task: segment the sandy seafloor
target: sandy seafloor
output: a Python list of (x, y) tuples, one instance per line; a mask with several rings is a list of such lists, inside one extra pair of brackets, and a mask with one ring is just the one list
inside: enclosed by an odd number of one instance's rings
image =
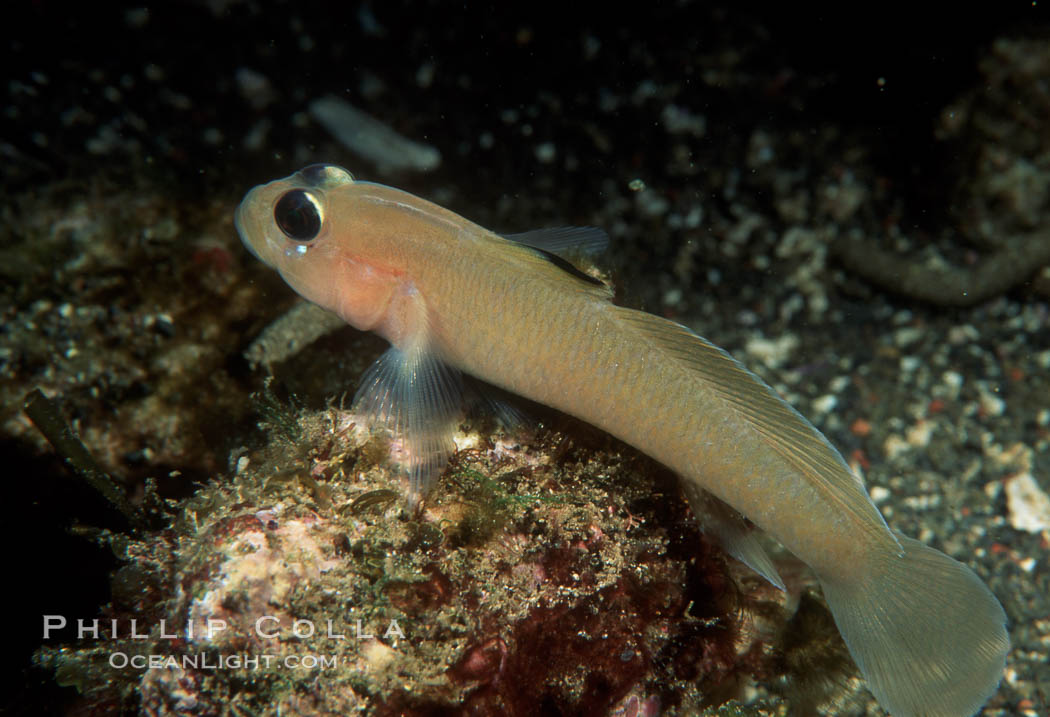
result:
[[(89, 539), (89, 526), (124, 531), (123, 520), (66, 469), (21, 412), (22, 397), (36, 386), (55, 399), (104, 470), (122, 477), (136, 501), (147, 476), (159, 477), (161, 496), (176, 501), (232, 474), (238, 458), (262, 441), (253, 393), (266, 375), (242, 356), (262, 330), (296, 303), (290, 290), (243, 249), (233, 228), (232, 213), (246, 189), (318, 161), (341, 164), (361, 178), (400, 186), (498, 231), (581, 224), (606, 228), (612, 244), (604, 261), (622, 302), (680, 321), (731, 352), (776, 388), (820, 429), (862, 475), (889, 524), (971, 565), (996, 593), (1009, 616), (1012, 644), (1005, 679), (983, 714), (1048, 714), (1050, 696), (1050, 251), (1050, 27), (1044, 7), (1005, 3), (990, 17), (917, 17), (906, 7), (883, 6), (860, 17), (843, 10), (766, 9), (761, 3), (673, 3), (657, 9), (567, 14), (443, 3), (267, 3), (216, 0), (152, 8), (33, 2), (12, 12), (1, 140), (4, 221), (0, 233), (0, 460), (5, 480), (5, 589), (10, 594), (4, 703), (12, 714), (103, 714), (121, 702), (78, 696), (73, 679), (33, 665), (44, 613), (91, 618), (111, 599), (108, 575), (121, 564)], [(293, 391), (315, 411), (353, 384), (381, 345), (345, 331), (326, 337), (274, 368), (279, 392)], [(441, 155), (439, 167), (422, 171), (379, 166), (339, 143), (308, 111), (312, 100), (337, 96)], [(743, 680), (735, 695), (760, 712), (784, 713), (790, 701), (760, 679)], [(822, 709), (831, 714), (881, 714), (855, 682)], [(616, 704), (620, 714), (688, 710), (644, 691)], [(186, 699), (140, 705), (143, 713), (205, 714), (209, 708)], [(141, 709), (133, 693), (122, 709)], [(557, 714), (557, 701), (535, 706)]]

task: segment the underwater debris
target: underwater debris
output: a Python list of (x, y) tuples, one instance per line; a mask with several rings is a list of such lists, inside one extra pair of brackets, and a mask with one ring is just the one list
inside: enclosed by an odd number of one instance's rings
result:
[(819, 707), (842, 701), (850, 692), (850, 682), (857, 682), (859, 677), (856, 667), (841, 639), (832, 616), (822, 601), (807, 591), (802, 594), (794, 614), (784, 622), (772, 652), (772, 659), (782, 677), (777, 685), (792, 706), (793, 713), (803, 715), (816, 714)]
[(48, 398), (38, 389), (34, 389), (24, 399), (24, 409), (26, 414), (58, 453), (73, 470), (77, 474), (124, 515), (127, 520), (135, 527), (143, 527), (144, 521), (141, 512), (133, 508), (123, 491), (110, 476), (100, 467), (81, 440), (74, 434), (68, 422), (63, 418), (56, 402)]
[(312, 102), (309, 107), (310, 114), (342, 144), (357, 155), (373, 163), (380, 172), (414, 171), (419, 172), (433, 171), (441, 164), (441, 153), (434, 147), (416, 142), (401, 135), (385, 124), (356, 108), (341, 98), (330, 95)]
[(397, 491), (389, 489), (377, 489), (360, 495), (353, 500), (350, 505), (350, 512), (355, 514), (361, 512), (369, 510), (376, 509), (382, 512), (401, 499), (401, 494)]
[[(935, 266), (883, 249), (871, 240), (841, 238), (832, 248), (847, 269), (892, 292), (940, 306), (971, 307), (1014, 288), (1050, 266), (1050, 232), (1045, 228), (1050, 221), (1050, 127), (1044, 118), (1050, 108), (1050, 92), (1044, 79), (1050, 71), (1050, 51), (1044, 38), (998, 38), (979, 63), (981, 81), (943, 110), (936, 138), (954, 143), (953, 154), (960, 158), (952, 205), (959, 231), (952, 241), (977, 251), (976, 261), (969, 267), (939, 257)], [(1032, 289), (1043, 292), (1045, 280), (1032, 282)]]
[(833, 246), (833, 250), (847, 269), (893, 292), (941, 306), (967, 307), (977, 304), (1015, 287), (1050, 262), (1050, 234), (1042, 232), (1014, 238), (999, 250), (982, 258), (974, 267), (924, 265), (907, 256), (888, 251), (866, 240), (842, 238)]
[(301, 302), (270, 323), (247, 348), (243, 354), (253, 368), (260, 365), (268, 369), (273, 365), (293, 356), (315, 340), (338, 329), (345, 327), (345, 322), (337, 316), (309, 302)]
[(1003, 482), (1007, 500), (1008, 520), (1015, 529), (1035, 533), (1050, 531), (1050, 497), (1029, 472), (1023, 472), (1008, 478)]

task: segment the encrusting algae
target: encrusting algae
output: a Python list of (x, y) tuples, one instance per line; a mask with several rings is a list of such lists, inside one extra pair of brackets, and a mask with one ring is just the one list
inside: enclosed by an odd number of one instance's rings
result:
[[(561, 714), (696, 714), (733, 697), (749, 675), (786, 671), (769, 655), (781, 653), (782, 593), (755, 579), (729, 580), (721, 552), (701, 539), (682, 502), (653, 496), (654, 486), (674, 490), (670, 475), (652, 477), (652, 464), (611, 440), (592, 447), (547, 430), (528, 443), (471, 427), (454, 438), (461, 448), (422, 512), (400, 516), (399, 476), (375, 461), (389, 453), (389, 442), (365, 429), (358, 415), (335, 409), (300, 411), (264, 397), (268, 443), (242, 456), (231, 479), (210, 483), (177, 506), (167, 529), (139, 538), (105, 538), (126, 564), (114, 578), (114, 600), (98, 621), (98, 638), (78, 638), (75, 625), (53, 630), (49, 640), (67, 644), (42, 649), (36, 659), (82, 693), (82, 709), (110, 713), (136, 706), (143, 714), (371, 714), (426, 715), (463, 709), (478, 714), (532, 715), (542, 708)], [(765, 702), (738, 714), (775, 714)], [(135, 668), (136, 660), (154, 660), (158, 669)]]
[(777, 571), (743, 521), (746, 517), (813, 568), (846, 645), (880, 704), (895, 715), (962, 715), (974, 713), (998, 687), (1009, 645), (1005, 614), (994, 596), (969, 568), (922, 543), (891, 531), (842, 457), (813, 426), (728, 354), (681, 326), (655, 316), (612, 305), (608, 288), (559, 256), (570, 251), (596, 251), (604, 245), (604, 234), (594, 229), (561, 229), (501, 237), (425, 200), (385, 186), (355, 180), (344, 169), (316, 164), (290, 177), (252, 189), (237, 211), (237, 227), (248, 250), (277, 270), (297, 292), (361, 330), (374, 331), (393, 345), (364, 376), (354, 404), (369, 424), (388, 428), (394, 451), (408, 474), (410, 504), (422, 500), (450, 457), (466, 375), (573, 415), (640, 449), (674, 471), (709, 532), (775, 586), (784, 587)]

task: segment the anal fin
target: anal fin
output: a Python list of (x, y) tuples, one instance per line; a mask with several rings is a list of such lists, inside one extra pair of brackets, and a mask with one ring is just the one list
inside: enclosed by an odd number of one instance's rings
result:
[(704, 533), (715, 538), (729, 554), (746, 565), (774, 586), (782, 590), (786, 589), (772, 561), (759, 540), (755, 530), (748, 525), (745, 519), (740, 513), (724, 502), (690, 482), (682, 481), (683, 490)]

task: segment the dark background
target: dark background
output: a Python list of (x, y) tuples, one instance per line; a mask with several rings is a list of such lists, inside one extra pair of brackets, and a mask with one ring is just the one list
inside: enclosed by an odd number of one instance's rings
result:
[[(0, 124), (0, 180), (5, 197), (64, 181), (90, 187), (98, 176), (150, 175), (186, 202), (217, 196), (234, 202), (250, 185), (292, 172), (308, 157), (321, 158), (333, 141), (319, 128), (296, 120), (312, 99), (334, 92), (442, 151), (443, 163), (434, 175), (401, 181), (406, 190), (437, 184), (459, 188), (451, 200), (468, 195), (473, 205), (488, 205), (518, 193), (556, 192), (558, 205), (581, 212), (602, 202), (599, 178), (625, 162), (641, 174), (660, 172), (643, 125), (652, 118), (628, 102), (600, 119), (612, 149), (604, 153), (580, 149), (582, 170), (569, 175), (554, 165), (546, 177), (522, 176), (534, 144), (549, 139), (560, 148), (591, 145), (583, 124), (596, 117), (603, 93), (630, 95), (642, 82), (685, 84), (692, 108), (707, 117), (712, 151), (744, 153), (746, 137), (733, 131), (762, 121), (782, 126), (834, 123), (866, 137), (879, 170), (903, 188), (917, 214), (938, 212), (943, 175), (953, 165), (929, 136), (940, 109), (976, 80), (978, 55), (998, 34), (1047, 22), (1046, 10), (1030, 2), (985, 3), (980, 10), (920, 10), (920, 3), (679, 3), (598, 5), (572, 10), (557, 6), (427, 2), (216, 2), (150, 4), (19, 2), (4, 7), (5, 102)], [(90, 616), (109, 599), (108, 573), (117, 565), (111, 554), (66, 531), (73, 522), (122, 529), (121, 520), (67, 473), (58, 460), (0, 435), (7, 515), (3, 522), (5, 589), (15, 594), (7, 617), (5, 682), (1, 702), (11, 714), (59, 713), (72, 695), (28, 663), (40, 639), (40, 615)], [(268, 79), (273, 100), (258, 107), (238, 88), (237, 71), (246, 68)], [(534, 129), (528, 141), (502, 117), (508, 107), (526, 113), (537, 104), (546, 110), (528, 119)], [(265, 121), (269, 127), (261, 146), (246, 147), (243, 139)], [(495, 138), (491, 152), (480, 152), (476, 138), (487, 131)], [(433, 63), (433, 81), (421, 87), (420, 67)], [(107, 126), (112, 142), (93, 142)]]
[[(455, 161), (457, 145), (485, 131), (500, 131), (500, 111), (534, 102), (540, 92), (556, 99), (560, 109), (534, 122), (536, 136), (572, 140), (568, 118), (595, 115), (601, 91), (630, 92), (643, 81), (684, 83), (716, 132), (764, 115), (779, 122), (827, 120), (869, 130), (889, 173), (899, 178), (926, 166), (931, 120), (948, 101), (973, 82), (979, 51), (1005, 29), (1036, 25), (1047, 14), (1033, 2), (1006, 2), (967, 11), (912, 3), (790, 4), (760, 2), (620, 4), (575, 8), (529, 4), (416, 2), (411, 3), (243, 2), (214, 1), (149, 4), (17, 3), (7, 11), (8, 93), (2, 128), (6, 182), (42, 181), (71, 174), (89, 176), (105, 162), (147, 162), (155, 171), (173, 173), (186, 191), (222, 191), (229, 176), (243, 176), (247, 165), (265, 179), (287, 170), (288, 149), (320, 138), (296, 128), (293, 118), (312, 99), (333, 92), (362, 105), (363, 76), (378, 78), (386, 89), (367, 99), (369, 111), (442, 148), (449, 178), (472, 178), (471, 160)], [(271, 82), (274, 101), (255, 110), (237, 89), (236, 72), (243, 67), (259, 73)], [(86, 142), (109, 123), (134, 150), (85, 152)], [(244, 149), (242, 140), (263, 116), (272, 123), (265, 152)], [(626, 107), (619, 125), (605, 127), (632, 151), (642, 143)], [(734, 56), (733, 82), (722, 85), (703, 76)], [(421, 65), (434, 63), (434, 80), (423, 89), (415, 79)], [(513, 162), (505, 165), (499, 178), (498, 192), (515, 181)], [(588, 37), (601, 43), (588, 60), (584, 48)], [(496, 135), (496, 145), (513, 154), (510, 138)], [(219, 130), (222, 139), (206, 139), (208, 130)]]

